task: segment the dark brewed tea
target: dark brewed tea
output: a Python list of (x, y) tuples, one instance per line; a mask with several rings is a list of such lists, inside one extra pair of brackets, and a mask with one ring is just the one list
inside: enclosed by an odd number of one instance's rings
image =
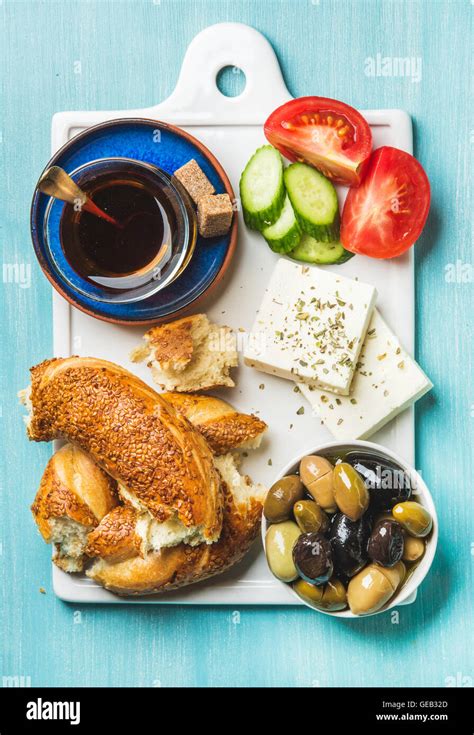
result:
[(61, 220), (61, 243), (67, 259), (74, 270), (84, 278), (106, 288), (133, 288), (152, 278), (159, 278), (162, 271), (173, 255), (180, 219), (168, 187), (157, 179), (132, 167), (128, 171), (125, 164), (122, 171), (106, 171), (97, 175), (90, 181), (78, 182), (90, 199), (102, 210), (117, 221), (118, 226), (83, 209), (76, 210), (71, 204), (66, 205)]

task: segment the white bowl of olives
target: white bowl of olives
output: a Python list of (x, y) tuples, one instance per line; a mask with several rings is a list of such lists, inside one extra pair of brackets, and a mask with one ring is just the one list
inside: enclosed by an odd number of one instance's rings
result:
[(435, 554), (438, 536), (438, 521), (432, 497), (420, 474), (392, 451), (371, 442), (355, 440), (351, 442), (335, 442), (324, 444), (295, 458), (282, 469), (267, 495), (263, 510), (262, 533), (268, 565), (274, 576), (305, 604), (319, 612), (345, 618), (357, 618), (377, 614), (414, 601), (417, 589), (429, 571)]

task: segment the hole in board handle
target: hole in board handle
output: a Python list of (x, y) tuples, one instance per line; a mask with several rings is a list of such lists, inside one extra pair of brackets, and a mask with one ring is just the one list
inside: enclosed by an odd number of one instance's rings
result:
[(223, 96), (230, 97), (236, 97), (242, 94), (246, 85), (246, 76), (242, 69), (236, 66), (225, 66), (217, 73), (216, 80), (216, 85)]

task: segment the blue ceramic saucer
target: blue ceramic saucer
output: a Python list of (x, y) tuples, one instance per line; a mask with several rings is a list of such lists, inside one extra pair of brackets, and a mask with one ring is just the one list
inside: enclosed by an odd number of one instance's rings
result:
[[(48, 260), (44, 229), (46, 211), (50, 198), (36, 190), (33, 199), (31, 213), (31, 229), (34, 248), (43, 271), (56, 290), (74, 306), (92, 316), (107, 321), (124, 324), (150, 324), (177, 317), (210, 293), (216, 286), (229, 266), (237, 241), (237, 217), (234, 218), (231, 230), (227, 235), (210, 239), (198, 238), (191, 262), (180, 276), (168, 286), (149, 298), (131, 303), (105, 303), (89, 298), (73, 288), (69, 282), (51, 269)], [(170, 174), (190, 160), (195, 159), (213, 185), (217, 193), (228, 193), (233, 201), (234, 195), (231, 185), (222, 167), (206, 147), (192, 136), (180, 129), (162, 122), (145, 119), (118, 119), (94, 126), (73, 138), (54, 155), (46, 167), (56, 165), (65, 169), (68, 173), (89, 162), (101, 158), (124, 157), (153, 164)], [(61, 248), (58, 232), (55, 241), (49, 243), (50, 248)]]

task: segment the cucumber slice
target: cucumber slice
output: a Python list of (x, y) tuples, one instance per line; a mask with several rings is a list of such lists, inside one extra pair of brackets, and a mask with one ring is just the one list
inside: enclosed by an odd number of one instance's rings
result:
[(283, 163), (280, 153), (269, 144), (258, 149), (248, 162), (241, 176), (240, 183), (240, 194), (244, 219), (247, 226), (253, 229), (261, 230), (275, 222), (281, 214), (285, 198), (285, 191), (283, 179)]
[(262, 234), (268, 244), (273, 251), (277, 253), (284, 254), (292, 250), (299, 242), (301, 235), (301, 229), (295, 217), (294, 211), (288, 196), (286, 196), (281, 214), (276, 222), (262, 230)]
[(354, 254), (346, 250), (339, 241), (329, 242), (321, 242), (310, 236), (305, 233), (302, 236), (298, 245), (289, 253), (289, 257), (302, 262), (317, 264), (342, 264), (351, 258)]
[(284, 182), (297, 219), (303, 231), (322, 242), (327, 242), (337, 240), (339, 233), (339, 214), (337, 194), (333, 184), (314, 168), (306, 164), (300, 163), (293, 163), (284, 171)]

